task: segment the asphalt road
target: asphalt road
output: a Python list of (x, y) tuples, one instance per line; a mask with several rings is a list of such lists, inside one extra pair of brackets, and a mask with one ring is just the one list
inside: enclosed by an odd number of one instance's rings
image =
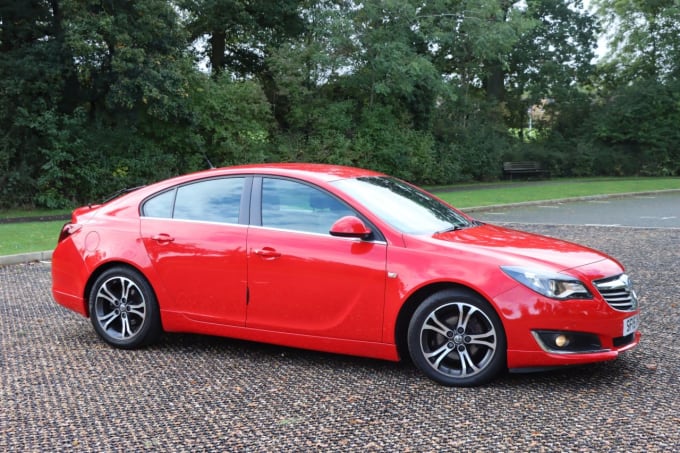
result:
[(494, 209), (478, 212), (472, 215), (478, 219), (493, 223), (513, 222), (541, 224), (590, 225), (623, 226), (649, 228), (680, 228), (680, 191), (616, 198), (596, 199), (572, 202), (550, 203)]
[(55, 304), (50, 295), (50, 264), (40, 263), (0, 267), (0, 451), (492, 451), (585, 451), (660, 452), (680, 451), (680, 286), (677, 279), (680, 260), (680, 232), (672, 229), (538, 225), (521, 225), (525, 229), (578, 242), (604, 250), (622, 260), (634, 278), (642, 305), (642, 344), (612, 362), (543, 373), (504, 375), (486, 387), (466, 389), (441, 387), (425, 378), (410, 365), (304, 351), (219, 338), (166, 334), (158, 345), (137, 351), (120, 351), (107, 346), (96, 337), (89, 321)]

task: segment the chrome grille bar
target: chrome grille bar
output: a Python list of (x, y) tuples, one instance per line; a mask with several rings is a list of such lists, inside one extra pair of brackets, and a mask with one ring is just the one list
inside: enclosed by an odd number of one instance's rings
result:
[(637, 298), (629, 278), (625, 273), (617, 276), (592, 282), (603, 297), (613, 309), (624, 311), (631, 311), (637, 309)]

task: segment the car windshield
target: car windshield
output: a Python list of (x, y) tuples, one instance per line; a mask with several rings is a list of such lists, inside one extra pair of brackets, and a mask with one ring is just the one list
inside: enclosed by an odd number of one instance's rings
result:
[(405, 233), (414, 234), (431, 234), (437, 232), (443, 232), (473, 226), (474, 224), (459, 213), (428, 194), (400, 180), (389, 177), (363, 177), (352, 179), (343, 179), (332, 183), (354, 198), (391, 226)]

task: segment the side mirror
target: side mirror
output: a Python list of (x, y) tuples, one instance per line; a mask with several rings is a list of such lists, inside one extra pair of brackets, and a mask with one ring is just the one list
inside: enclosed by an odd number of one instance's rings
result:
[(362, 220), (354, 216), (345, 216), (336, 221), (331, 227), (329, 232), (332, 236), (356, 238), (366, 239), (372, 232), (364, 223)]

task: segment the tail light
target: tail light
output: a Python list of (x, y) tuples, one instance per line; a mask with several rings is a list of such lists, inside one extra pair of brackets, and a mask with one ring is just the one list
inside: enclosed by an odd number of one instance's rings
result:
[(78, 231), (82, 228), (82, 226), (77, 224), (71, 223), (66, 223), (62, 228), (59, 236), (58, 243), (61, 242), (70, 236)]

